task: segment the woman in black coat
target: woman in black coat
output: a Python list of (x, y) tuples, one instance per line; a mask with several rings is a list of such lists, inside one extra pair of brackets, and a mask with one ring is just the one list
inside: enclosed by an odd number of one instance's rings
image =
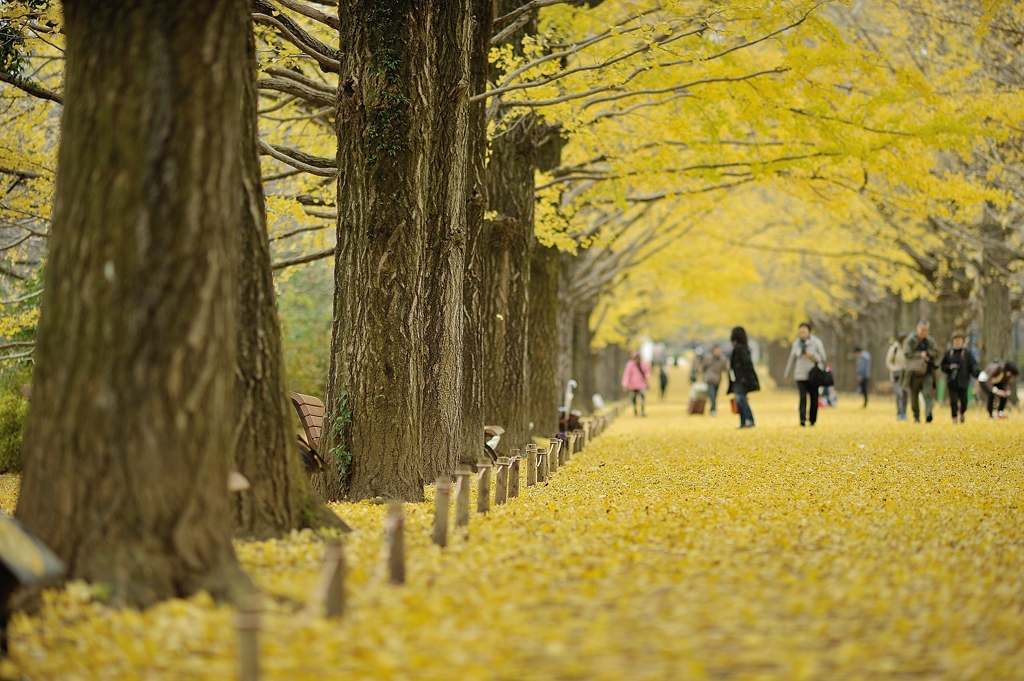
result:
[(941, 361), (941, 369), (947, 376), (947, 385), (950, 401), (953, 423), (963, 423), (965, 419), (965, 413), (967, 409), (967, 393), (972, 379), (980, 374), (980, 370), (978, 364), (970, 350), (964, 346), (965, 337), (963, 331), (954, 331), (951, 341), (952, 347), (946, 352)]
[(740, 428), (749, 428), (754, 427), (754, 418), (747, 397), (747, 393), (759, 391), (760, 387), (758, 378), (752, 362), (751, 356), (746, 333), (743, 327), (734, 327), (730, 339), (734, 346), (730, 358), (730, 381), (728, 393), (734, 393), (740, 419)]

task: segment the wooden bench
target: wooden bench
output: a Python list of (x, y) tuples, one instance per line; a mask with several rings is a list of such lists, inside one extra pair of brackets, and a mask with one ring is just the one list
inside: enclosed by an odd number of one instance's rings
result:
[(297, 438), (304, 466), (309, 475), (324, 468), (324, 462), (319, 452), (322, 433), (325, 410), (323, 402), (315, 397), (295, 392), (289, 392), (290, 399), (299, 417), (302, 429)]

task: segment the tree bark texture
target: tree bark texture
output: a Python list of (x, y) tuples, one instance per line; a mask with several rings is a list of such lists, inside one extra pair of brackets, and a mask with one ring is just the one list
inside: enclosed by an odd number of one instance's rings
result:
[[(484, 409), (483, 252), (484, 217), (486, 206), (486, 162), (488, 149), (486, 103), (479, 101), (469, 104), (467, 210), (463, 289), (464, 313), (462, 406), (462, 441), (460, 455), (461, 464), (475, 465), (483, 449)], [(471, 96), (486, 92), (489, 67), (488, 59), (493, 12), (492, 0), (471, 0), (473, 33), (469, 63)]]
[[(484, 333), (485, 363), (484, 367), (485, 419), (506, 429), (499, 446), (499, 454), (507, 456), (511, 447), (522, 447), (529, 441), (527, 348), (529, 329), (528, 299), (530, 267), (530, 250), (533, 239), (538, 118), (532, 113), (497, 122), (501, 128), (492, 140), (487, 169), (487, 207), (498, 215), (484, 230)], [(522, 54), (522, 38), (537, 31), (535, 11), (524, 26), (506, 39), (515, 52)], [(495, 15), (500, 16), (525, 4), (524, 0), (494, 0)]]
[(246, 68), (247, 2), (240, 0), (131, 1), (65, 0), (66, 84), (52, 233), (38, 339), (30, 422), (25, 443), (25, 470), (17, 516), (67, 563), (70, 577), (111, 584), (115, 603), (143, 605), (204, 589), (223, 595), (242, 582), (231, 543), (231, 512), (226, 480), (232, 457), (236, 345), (236, 255), (239, 212), (242, 77)]
[(491, 225), (485, 247), (484, 272), (485, 309), (490, 313), (485, 321), (485, 417), (487, 421), (504, 427), (506, 432), (500, 443), (501, 455), (508, 455), (508, 447), (523, 447), (529, 440), (527, 407), (528, 395), (527, 347), (529, 331), (528, 297), (530, 270), (530, 252), (533, 239), (535, 148), (533, 130), (535, 118), (529, 115), (511, 122), (510, 127), (492, 141), (487, 173), (489, 208), (499, 216)]
[[(1017, 358), (1011, 356), (1012, 310), (1007, 275), (1010, 263), (1006, 250), (996, 247), (985, 247), (982, 253), (981, 264), (979, 268), (982, 291), (982, 318), (980, 328), (980, 345), (982, 365), (997, 359), (1009, 360)], [(1010, 233), (1000, 223), (989, 218), (982, 225), (981, 230), (984, 236), (991, 241), (996, 242), (1006, 241)]]
[(531, 434), (547, 438), (553, 437), (558, 431), (559, 381), (558, 314), (559, 310), (558, 289), (561, 258), (558, 249), (534, 243), (532, 249), (529, 300), (529, 324), (528, 361), (530, 382), (529, 387), (529, 418), (533, 425)]
[(247, 30), (247, 65), (243, 73), (241, 155), (241, 185), (243, 189), (239, 223), (238, 310), (239, 317), (235, 401), (234, 455), (236, 468), (250, 481), (250, 488), (235, 495), (234, 511), (236, 535), (263, 538), (282, 535), (298, 528), (341, 525), (338, 518), (312, 494), (297, 449), (286, 392), (285, 368), (273, 280), (257, 139), (258, 133), (255, 47), (251, 24)]
[(339, 4), (340, 44), (346, 49), (340, 72), (337, 117), (339, 176), (339, 217), (335, 263), (335, 293), (331, 359), (326, 397), (328, 414), (322, 447), (329, 462), (336, 461), (344, 473), (342, 489), (352, 500), (379, 496), (410, 501), (422, 501), (421, 408), (423, 378), (423, 313), (422, 266), (426, 240), (431, 139), (429, 5), (408, 0), (385, 3), (368, 0), (351, 0)]
[(558, 398), (560, 406), (564, 406), (564, 398), (568, 382), (573, 379), (573, 328), (575, 313), (575, 304), (571, 291), (571, 284), (576, 263), (576, 255), (569, 253), (562, 253), (559, 272), (558, 289), (557, 331), (558, 335)]
[(423, 310), (425, 327), (424, 348), (422, 420), (422, 450), (424, 457), (424, 480), (435, 480), (439, 476), (452, 476), (459, 461), (462, 442), (464, 301), (463, 296), (467, 205), (466, 200), (469, 121), (469, 68), (470, 14), (469, 0), (449, 0), (433, 3), (430, 32), (433, 115), (430, 164), (428, 175), (430, 182), (423, 286), (425, 293)]
[(591, 347), (592, 333), (589, 326), (592, 308), (588, 307), (582, 308), (577, 307), (573, 320), (573, 364), (574, 376), (578, 383), (574, 405), (586, 414), (593, 410), (592, 397), (595, 391), (594, 361), (593, 352)]

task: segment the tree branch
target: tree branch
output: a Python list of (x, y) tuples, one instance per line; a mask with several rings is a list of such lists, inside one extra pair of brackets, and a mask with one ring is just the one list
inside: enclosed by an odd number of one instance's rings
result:
[(329, 96), (320, 90), (315, 90), (292, 79), (280, 78), (262, 78), (257, 81), (258, 89), (282, 92), (320, 106), (337, 106), (337, 98)]
[(301, 256), (284, 259), (273, 263), (272, 268), (274, 271), (293, 266), (304, 264), (333, 256), (335, 252), (335, 248), (331, 247), (326, 249)]
[(258, 140), (261, 154), (268, 155), (285, 164), (307, 173), (324, 177), (336, 177), (338, 173), (337, 161), (307, 154), (295, 149), (271, 145), (262, 139)]
[(0, 70), (0, 81), (11, 85), (34, 97), (41, 99), (48, 100), (60, 104), (64, 103), (62, 94), (51, 91), (24, 80), (15, 78)]
[[(317, 61), (322, 70), (335, 73), (340, 73), (340, 52), (319, 41), (267, 0), (253, 0), (253, 22), (273, 27), (280, 31), (283, 37)], [(278, 16), (272, 16), (276, 12)]]
[(316, 8), (296, 0), (276, 0), (276, 2), (288, 9), (327, 26), (335, 30), (340, 30), (340, 21), (337, 16), (328, 14)]

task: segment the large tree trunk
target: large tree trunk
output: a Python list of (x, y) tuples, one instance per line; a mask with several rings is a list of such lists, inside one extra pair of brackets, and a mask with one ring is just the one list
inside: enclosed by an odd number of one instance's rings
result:
[(248, 65), (244, 72), (242, 103), (241, 167), (243, 192), (240, 216), (238, 286), (239, 293), (235, 436), (234, 440), (235, 466), (252, 483), (249, 489), (236, 495), (234, 507), (236, 533), (241, 536), (262, 538), (281, 535), (298, 528), (342, 525), (337, 517), (312, 494), (296, 447), (287, 398), (281, 334), (273, 282), (257, 138), (257, 104), (255, 46), (250, 24), (247, 34)]
[(569, 380), (574, 380), (573, 353), (573, 347), (575, 304), (571, 290), (571, 283), (576, 263), (576, 256), (569, 253), (562, 253), (559, 273), (558, 288), (557, 328), (558, 344), (558, 397), (560, 406), (564, 406), (564, 397)]
[(433, 118), (429, 200), (424, 275), (424, 310), (425, 333), (422, 444), (426, 482), (443, 475), (451, 476), (460, 460), (462, 441), (462, 404), (464, 311), (463, 288), (465, 260), (467, 166), (469, 123), (468, 109), (470, 20), (469, 0), (447, 0), (435, 4), (431, 17), (432, 83)]
[[(488, 146), (486, 112), (486, 101), (480, 101), (469, 104), (469, 153), (468, 164), (469, 182), (467, 203), (466, 234), (463, 291), (464, 310), (462, 420), (462, 441), (460, 459), (463, 464), (475, 464), (483, 449), (484, 408), (483, 247), (484, 216), (486, 205), (486, 161)], [(486, 92), (489, 64), (490, 38), (493, 14), (492, 0), (472, 0), (473, 34), (470, 58), (470, 95)]]
[(549, 438), (558, 432), (559, 378), (558, 298), (560, 259), (560, 253), (556, 247), (547, 247), (534, 243), (531, 264), (529, 303), (529, 328), (528, 359), (530, 383), (529, 390), (529, 418), (533, 425), (531, 434)]
[[(983, 250), (980, 270), (981, 278), (983, 311), (980, 330), (980, 344), (982, 366), (996, 359), (1010, 360), (1015, 358), (1010, 356), (1012, 324), (1012, 313), (1007, 276), (1010, 260), (1005, 249), (994, 247), (987, 247)], [(987, 218), (981, 227), (982, 234), (989, 240), (1002, 242), (1008, 238), (1008, 232), (1000, 223)]]
[(585, 413), (589, 413), (593, 410), (592, 397), (595, 391), (594, 361), (593, 352), (591, 347), (592, 335), (589, 325), (593, 308), (588, 306), (584, 308), (577, 308), (574, 315), (573, 330), (573, 367), (578, 385), (573, 405)]
[(110, 584), (115, 602), (142, 605), (204, 589), (223, 596), (240, 578), (231, 542), (231, 513), (226, 481), (232, 446), (237, 287), (235, 279), (239, 210), (242, 77), (246, 68), (247, 3), (243, 0), (139, 0), (129, 5), (98, 0), (65, 0), (66, 85), (54, 213), (25, 453), (25, 470), (17, 516), (67, 563), (70, 577)]
[[(487, 196), (489, 209), (497, 214), (485, 236), (484, 281), (485, 417), (488, 422), (503, 426), (506, 432), (501, 441), (500, 453), (507, 454), (509, 447), (524, 447), (530, 437), (528, 425), (528, 378), (527, 350), (529, 327), (528, 299), (530, 268), (530, 253), (533, 237), (538, 118), (532, 112), (503, 122), (503, 128), (492, 141), (487, 168)], [(537, 31), (535, 10), (524, 26), (507, 38), (506, 42), (518, 54), (522, 54), (522, 38)], [(525, 4), (523, 0), (494, 0), (495, 13), (500, 16)]]
[(378, 496), (414, 501), (423, 499), (423, 467), (420, 449), (424, 346), (422, 271), (425, 244), (431, 131), (428, 6), (408, 0), (395, 1), (386, 7), (371, 0), (355, 0), (339, 5), (340, 41), (346, 52), (340, 71), (337, 119), (339, 174), (339, 217), (335, 263), (335, 294), (331, 360), (326, 397), (329, 417), (321, 448), (345, 469), (343, 489), (353, 500)]
[(530, 253), (533, 236), (535, 151), (534, 134), (535, 118), (531, 115), (514, 122), (508, 130), (493, 140), (487, 173), (489, 207), (499, 215), (492, 226), (484, 263), (486, 307), (491, 313), (485, 321), (485, 355), (487, 363), (485, 370), (485, 416), (488, 421), (503, 426), (506, 432), (501, 441), (503, 452), (510, 447), (523, 447), (529, 440), (527, 408), (528, 392), (527, 348), (529, 328), (528, 299), (530, 271)]

